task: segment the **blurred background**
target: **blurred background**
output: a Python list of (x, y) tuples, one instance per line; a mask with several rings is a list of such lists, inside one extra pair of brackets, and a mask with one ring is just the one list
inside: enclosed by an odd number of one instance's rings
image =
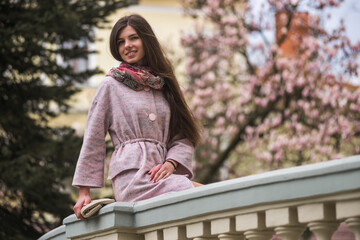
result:
[[(109, 69), (119, 64), (110, 54), (108, 41), (112, 25), (123, 16), (136, 12), (147, 19), (174, 65), (178, 79), (194, 115), (203, 125), (203, 140), (195, 152), (193, 168), (196, 180), (205, 184), (272, 170), (360, 154), (360, 93), (359, 66), (360, 34), (356, 27), (360, 19), (360, 3), (355, 0), (280, 0), (250, 0), (149, 0), (135, 1), (99, 0), (48, 1), (33, 0), (0, 1), (1, 73), (0, 92), (0, 239), (34, 239), (61, 224), (62, 219), (71, 214), (78, 190), (71, 186), (72, 177), (82, 141), (88, 109), (97, 87)], [(111, 183), (105, 178), (106, 187), (92, 191), (92, 198), (113, 197)], [(113, 145), (108, 137), (108, 163)]]

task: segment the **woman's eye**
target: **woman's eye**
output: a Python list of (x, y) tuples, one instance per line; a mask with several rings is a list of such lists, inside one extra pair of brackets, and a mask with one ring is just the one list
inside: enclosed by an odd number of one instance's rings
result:
[(124, 43), (124, 41), (118, 41), (117, 44), (120, 45)]

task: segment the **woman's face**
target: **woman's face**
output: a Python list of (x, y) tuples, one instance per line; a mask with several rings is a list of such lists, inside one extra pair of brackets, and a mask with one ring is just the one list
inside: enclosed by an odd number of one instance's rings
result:
[(126, 62), (130, 64), (139, 64), (139, 65), (143, 64), (143, 62), (145, 54), (142, 41), (133, 27), (129, 26), (126, 26), (120, 33), (117, 40), (118, 50), (122, 59)]

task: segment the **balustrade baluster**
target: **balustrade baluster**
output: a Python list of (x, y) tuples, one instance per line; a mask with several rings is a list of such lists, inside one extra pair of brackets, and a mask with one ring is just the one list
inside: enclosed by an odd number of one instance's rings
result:
[(308, 224), (308, 226), (311, 232), (313, 232), (316, 237), (317, 240), (331, 240), (331, 237), (332, 235), (336, 230), (339, 224), (335, 222), (330, 222), (320, 221), (318, 222), (312, 222)]
[(357, 218), (349, 218), (345, 220), (345, 222), (350, 229), (351, 229), (355, 236), (356, 240), (360, 240), (360, 217), (355, 217)]
[(298, 240), (301, 236), (305, 229), (303, 226), (284, 226), (282, 227), (276, 227), (274, 230), (279, 237), (283, 240)]
[(186, 236), (186, 230), (184, 226), (180, 226), (182, 227), (173, 227), (167, 228), (163, 230), (163, 234), (164, 240), (187, 240), (188, 238)]
[(163, 240), (163, 234), (162, 230), (156, 230), (154, 231), (145, 233), (144, 236), (145, 240)]
[(186, 234), (188, 238), (193, 238), (193, 240), (217, 240), (217, 238), (211, 235), (211, 229), (210, 222), (205, 221), (203, 222), (194, 223), (186, 225)]
[(310, 230), (316, 236), (317, 240), (331, 240), (331, 236), (336, 230), (339, 225), (339, 223), (336, 219), (335, 209), (335, 205), (330, 203), (313, 203), (315, 204), (310, 204), (299, 206), (298, 207), (299, 222), (303, 223), (307, 223)]
[(245, 240), (245, 236), (241, 234), (220, 234), (219, 236), (218, 234), (218, 239), (221, 240)]
[(340, 201), (336, 203), (336, 213), (337, 219), (341, 220), (345, 220), (345, 222), (350, 229), (351, 229), (355, 236), (356, 240), (360, 240), (360, 200), (358, 199), (354, 200)]
[(300, 224), (298, 220), (297, 209), (293, 207), (289, 208), (285, 208), (271, 209), (266, 211), (266, 226), (274, 228), (274, 230), (279, 237), (283, 240), (296, 240), (300, 238), (305, 229), (305, 226)]
[(244, 234), (247, 240), (270, 240), (273, 235), (273, 232), (268, 230), (252, 230), (244, 232)]
[(256, 213), (252, 213), (240, 215), (236, 216), (236, 231), (239, 231), (244, 232), (246, 239), (251, 240), (268, 240), (271, 238), (274, 233), (272, 230), (266, 228), (265, 221), (265, 213), (263, 212), (258, 212)]
[(236, 233), (235, 226), (235, 218), (219, 218), (221, 219), (216, 219), (211, 221), (211, 234), (214, 235), (218, 235), (218, 239), (223, 240), (243, 240), (244, 236), (240, 233)]

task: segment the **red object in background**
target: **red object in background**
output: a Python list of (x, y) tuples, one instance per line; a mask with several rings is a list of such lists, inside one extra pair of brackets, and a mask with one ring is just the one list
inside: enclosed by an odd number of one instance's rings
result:
[(308, 12), (279, 12), (275, 14), (276, 28), (276, 41), (282, 51), (284, 56), (290, 56), (295, 57), (299, 48), (301, 42), (304, 37), (309, 33), (308, 16)]

